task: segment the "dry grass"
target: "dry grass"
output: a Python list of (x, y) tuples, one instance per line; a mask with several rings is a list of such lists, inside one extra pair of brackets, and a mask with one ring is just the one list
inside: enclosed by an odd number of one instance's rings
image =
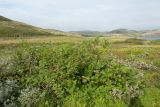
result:
[(9, 39), (0, 38), (0, 45), (4, 45), (17, 44), (23, 41), (26, 41), (30, 43), (59, 43), (63, 42), (61, 43), (66, 42), (70, 42), (74, 43), (83, 41), (84, 40), (86, 39), (83, 37), (78, 37), (64, 36), (55, 36), (53, 37), (32, 37), (28, 38), (30, 37), (26, 38), (23, 38)]
[[(22, 41), (26, 41), (30, 43), (79, 43), (85, 40), (93, 39), (97, 37), (88, 37), (72, 36), (51, 36), (53, 37), (49, 36), (51, 37), (33, 37), (17, 38), (0, 38), (0, 45), (7, 45), (18, 44), (22, 42)], [(124, 36), (113, 36), (111, 37), (101, 37), (101, 39), (105, 39), (107, 40), (111, 43), (115, 42), (116, 41), (124, 41), (130, 37)], [(148, 44), (140, 45), (126, 45), (123, 44), (119, 45), (115, 45), (117, 49), (118, 46), (118, 48), (121, 47), (121, 48), (124, 47), (134, 48), (137, 47), (143, 47), (150, 48), (148, 47), (160, 48), (160, 45), (146, 45)]]
[(104, 38), (110, 41), (111, 42), (120, 41), (124, 41), (130, 37), (127, 36), (113, 36), (109, 37), (101, 37)]
[[(42, 42), (46, 43), (50, 43), (49, 42), (53, 43), (57, 43), (70, 42), (74, 43), (81, 42), (84, 40), (93, 39), (96, 37), (85, 37), (69, 36), (54, 36), (52, 37), (32, 37), (18, 38), (14, 39), (16, 38), (11, 38), (5, 39), (7, 38), (0, 38), (0, 45), (4, 45), (15, 44), (19, 43), (23, 40), (24, 40), (30, 43), (44, 43)], [(122, 37), (117, 36), (113, 37), (102, 37), (102, 39), (106, 39), (111, 42), (118, 41), (123, 41), (127, 39), (127, 37)]]

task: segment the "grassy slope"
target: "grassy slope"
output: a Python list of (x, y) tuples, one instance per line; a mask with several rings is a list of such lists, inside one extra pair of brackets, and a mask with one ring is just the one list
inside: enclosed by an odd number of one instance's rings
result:
[(4, 17), (0, 16), (0, 37), (24, 37), (31, 36), (35, 36), (39, 35), (37, 36), (51, 35), (51, 33), (49, 33), (46, 31), (40, 28), (35, 27), (33, 26), (18, 22), (8, 19)]

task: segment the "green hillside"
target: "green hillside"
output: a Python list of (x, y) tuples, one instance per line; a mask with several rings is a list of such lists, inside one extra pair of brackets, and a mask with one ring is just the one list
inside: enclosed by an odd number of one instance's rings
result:
[(22, 37), (37, 36), (47, 36), (52, 34), (48, 32), (43, 29), (29, 25), (15, 21), (9, 19), (2, 16), (0, 16), (0, 37)]
[(71, 31), (71, 33), (74, 33), (79, 34), (83, 36), (105, 36), (103, 37), (108, 36), (120, 35), (123, 36), (140, 36), (145, 32), (133, 30), (123, 29), (114, 29), (116, 30), (102, 32), (98, 31), (88, 31), (90, 30), (82, 31)]
[(2, 16), (0, 16), (0, 21), (13, 21), (9, 19)]
[(117, 29), (113, 30), (109, 32), (106, 33), (109, 34), (119, 34), (131, 36), (140, 36), (144, 33), (143, 32), (134, 30), (122, 29)]

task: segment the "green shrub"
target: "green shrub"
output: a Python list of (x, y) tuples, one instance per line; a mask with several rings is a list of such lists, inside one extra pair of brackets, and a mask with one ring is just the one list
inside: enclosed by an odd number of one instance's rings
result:
[(8, 78), (12, 78), (13, 80), (17, 80), (20, 88), (20, 96), (16, 99), (20, 106), (42, 106), (55, 107), (60, 106), (69, 107), (73, 106), (80, 107), (90, 107), (109, 106), (118, 107), (118, 105), (123, 106), (129, 106), (131, 102), (136, 101), (141, 94), (141, 82), (137, 77), (137, 73), (135, 70), (125, 66), (119, 63), (114, 57), (110, 56), (108, 50), (109, 46), (108, 42), (104, 40), (102, 41), (98, 39), (91, 41), (86, 41), (80, 44), (64, 44), (57, 46), (52, 45), (29, 46), (28, 44), (24, 43), (16, 53), (13, 59), (13, 63)]

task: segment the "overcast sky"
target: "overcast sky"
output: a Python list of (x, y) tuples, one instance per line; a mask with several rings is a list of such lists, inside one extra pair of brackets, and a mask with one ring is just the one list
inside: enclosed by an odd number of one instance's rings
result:
[(45, 28), (53, 28), (66, 31), (81, 30), (94, 30), (105, 31), (119, 28), (138, 29), (142, 30), (143, 29), (149, 29), (160, 28), (160, 0), (0, 0), (0, 15), (19, 21)]

